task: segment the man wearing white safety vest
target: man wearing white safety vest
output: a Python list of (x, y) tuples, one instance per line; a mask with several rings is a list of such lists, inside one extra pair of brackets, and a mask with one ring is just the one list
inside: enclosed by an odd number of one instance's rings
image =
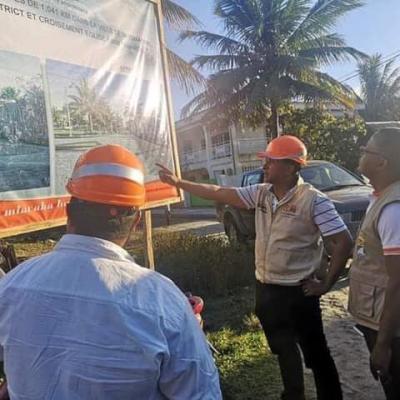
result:
[[(352, 242), (346, 227), (329, 199), (310, 185), (303, 183), (299, 177), (299, 170), (306, 162), (306, 148), (298, 138), (290, 135), (284, 135), (270, 142), (265, 152), (258, 155), (265, 160), (264, 169), (264, 184), (240, 188), (229, 188), (195, 183), (179, 179), (166, 168), (161, 166), (160, 176), (161, 180), (199, 196), (241, 208), (255, 209), (256, 237), (256, 313), (262, 325), (272, 352), (277, 354), (284, 387), (282, 400), (304, 400), (304, 381), (301, 357), (298, 346), (302, 349), (306, 366), (312, 369), (315, 380), (318, 400), (341, 400), (342, 396), (340, 384), (336, 368), (325, 339), (322, 323), (319, 297), (330, 290), (344, 268), (352, 246)], [(315, 280), (314, 276), (321, 263), (323, 249), (321, 235), (328, 241), (332, 250), (330, 267), (326, 278), (323, 282)]]
[(370, 365), (373, 376), (381, 382), (387, 400), (400, 400), (400, 394), (400, 156), (400, 129), (386, 128), (374, 134), (363, 149), (359, 164), (359, 171), (369, 178), (374, 190), (369, 207), (357, 237), (350, 277), (349, 310), (356, 320), (359, 330), (362, 332), (371, 355)]
[(4, 360), (9, 395), (12, 400), (85, 400), (94, 399), (98, 400), (221, 399), (218, 374), (204, 336), (186, 298), (171, 281), (155, 272), (140, 267), (123, 248), (140, 218), (139, 208), (145, 204), (145, 188), (142, 162), (125, 148), (117, 145), (107, 145), (94, 148), (82, 155), (77, 162), (66, 188), (72, 197), (67, 207), (68, 222), (67, 231), (53, 251), (23, 263), (0, 280), (0, 355)]

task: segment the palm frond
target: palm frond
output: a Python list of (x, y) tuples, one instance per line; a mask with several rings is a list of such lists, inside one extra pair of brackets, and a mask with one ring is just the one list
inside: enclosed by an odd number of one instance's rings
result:
[(263, 11), (263, 5), (264, 1), (260, 0), (216, 0), (215, 10), (215, 14), (221, 18), (228, 36), (234, 37), (243, 42), (249, 43), (261, 37), (266, 23), (265, 18), (265, 14)]
[(330, 29), (336, 25), (338, 19), (347, 13), (364, 5), (364, 0), (317, 0), (314, 5), (310, 9), (307, 15), (297, 28), (290, 36), (288, 39), (289, 42), (295, 42), (301, 38), (315, 36), (313, 37), (318, 37), (319, 35), (328, 33)]
[(202, 55), (194, 57), (191, 64), (199, 68), (203, 68), (206, 67), (213, 70), (216, 69), (220, 70), (231, 69), (235, 68), (242, 65), (243, 66), (247, 64), (252, 60), (248, 57), (240, 55), (222, 54), (216, 54), (214, 55)]
[(186, 9), (173, 1), (169, 0), (162, 0), (161, 5), (163, 16), (169, 27), (176, 29), (186, 29), (191, 27), (198, 26), (202, 25), (200, 21), (191, 13)]
[(179, 38), (180, 42), (182, 42), (191, 39), (199, 45), (208, 49), (213, 49), (218, 51), (222, 54), (234, 54), (238, 52), (244, 52), (249, 51), (248, 47), (244, 44), (238, 41), (227, 36), (217, 34), (204, 31), (196, 31), (186, 30), (180, 34)]
[(192, 94), (200, 90), (206, 86), (206, 79), (189, 63), (183, 59), (171, 50), (167, 48), (167, 57), (170, 74), (171, 78), (175, 80), (182, 89), (188, 94)]
[(299, 51), (299, 56), (313, 59), (317, 61), (319, 65), (329, 65), (334, 63), (347, 61), (352, 58), (358, 61), (365, 59), (366, 55), (354, 48), (350, 47), (344, 47), (329, 46), (325, 47), (320, 47), (303, 50)]

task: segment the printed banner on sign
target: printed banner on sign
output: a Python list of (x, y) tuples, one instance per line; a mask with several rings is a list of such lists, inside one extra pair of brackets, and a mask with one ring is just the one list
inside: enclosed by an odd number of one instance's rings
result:
[[(158, 28), (156, 4), (146, 0), (70, 0), (0, 0), (0, 117), (0, 231), (40, 223), (64, 217), (65, 184), (78, 157), (92, 147), (111, 143), (120, 144), (132, 150), (145, 163), (148, 206), (179, 198), (176, 190), (159, 182), (155, 165), (159, 162), (173, 169), (178, 164), (174, 158), (161, 45)], [(44, 204), (54, 210), (43, 210)]]

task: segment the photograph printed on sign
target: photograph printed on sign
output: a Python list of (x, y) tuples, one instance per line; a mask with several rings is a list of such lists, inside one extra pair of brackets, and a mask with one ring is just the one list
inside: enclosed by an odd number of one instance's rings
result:
[(43, 83), (40, 62), (37, 58), (5, 51), (0, 51), (0, 171), (0, 193), (5, 192), (37, 189), (49, 187), (50, 181), (50, 167), (48, 129), (47, 124)]
[(147, 170), (147, 181), (158, 179), (153, 168), (158, 161), (168, 164), (170, 156), (170, 147), (165, 100), (155, 92), (161, 92), (161, 88), (154, 87), (151, 81), (143, 80), (127, 75), (118, 74), (107, 71), (100, 71), (76, 65), (49, 60), (45, 63), (52, 108), (52, 116), (55, 141), (55, 157), (56, 195), (63, 194), (65, 190), (65, 183), (77, 159), (82, 152), (92, 147), (111, 143), (123, 145), (131, 150), (144, 162)]

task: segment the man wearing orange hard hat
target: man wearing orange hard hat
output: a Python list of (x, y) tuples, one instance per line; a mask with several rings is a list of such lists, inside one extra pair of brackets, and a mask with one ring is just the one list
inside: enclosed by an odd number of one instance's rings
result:
[[(282, 395), (283, 400), (304, 400), (304, 381), (300, 348), (303, 354), (306, 366), (312, 369), (314, 375), (318, 400), (342, 400), (342, 394), (338, 374), (324, 335), (319, 301), (319, 297), (329, 291), (338, 278), (346, 264), (352, 245), (352, 240), (344, 223), (330, 200), (312, 186), (303, 182), (299, 176), (300, 168), (307, 163), (307, 151), (303, 142), (291, 135), (283, 135), (271, 141), (266, 150), (258, 155), (264, 160), (264, 184), (238, 188), (221, 187), (213, 185), (198, 184), (180, 179), (167, 169), (161, 166), (160, 175), (161, 180), (198, 196), (246, 209), (255, 209), (256, 239), (255, 249), (256, 261), (256, 312), (265, 333), (272, 352), (278, 356), (284, 389)], [(323, 249), (321, 237), (328, 241), (332, 251), (329, 271), (323, 282), (314, 279), (322, 261)]]
[(140, 218), (139, 209), (145, 204), (145, 192), (143, 166), (139, 159), (125, 148), (117, 145), (105, 145), (88, 150), (78, 160), (66, 187), (72, 197), (67, 207), (68, 222), (67, 233), (50, 253), (23, 263), (0, 280), (0, 356), (3, 356), (10, 398), (14, 400), (31, 399), (84, 400), (136, 399), (140, 400), (177, 399), (221, 399), (218, 374), (204, 336), (186, 298), (172, 282), (159, 274), (139, 266), (123, 248)]

